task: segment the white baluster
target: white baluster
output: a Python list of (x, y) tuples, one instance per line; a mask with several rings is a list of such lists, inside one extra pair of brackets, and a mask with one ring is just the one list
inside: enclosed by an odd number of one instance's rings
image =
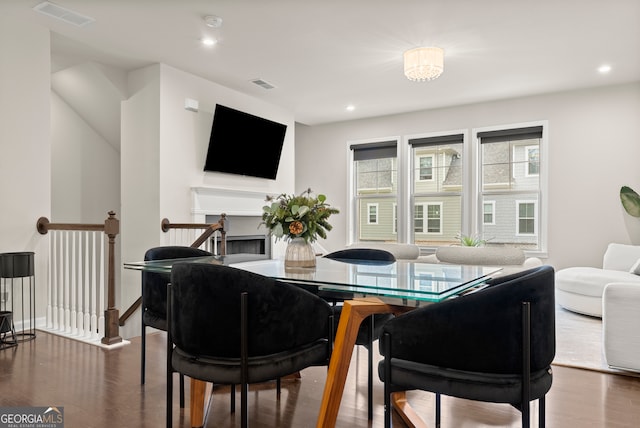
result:
[(47, 294), (46, 322), (46, 327), (49, 329), (53, 328), (52, 301), (53, 290), (56, 272), (55, 253), (55, 235), (51, 233), (49, 244), (49, 262), (48, 271)]
[(96, 233), (99, 232), (93, 232), (92, 237), (92, 265), (91, 288), (91, 335), (93, 339), (99, 339), (98, 333), (97, 310), (96, 306), (97, 304), (97, 292), (96, 294), (98, 280), (97, 275), (96, 265), (97, 261), (96, 249), (97, 245)]
[(99, 285), (98, 289), (99, 307), (100, 312), (98, 316), (98, 337), (100, 338), (104, 337), (105, 333), (105, 324), (104, 312), (106, 308), (105, 305), (105, 272), (104, 268), (105, 250), (105, 234), (101, 232), (100, 236), (100, 240), (101, 256), (99, 261), (100, 265)]
[(69, 332), (73, 335), (77, 335), (77, 315), (76, 311), (77, 293), (78, 286), (77, 275), (77, 260), (78, 254), (77, 241), (78, 231), (71, 231), (71, 262), (70, 267), (71, 271), (70, 290), (70, 323)]
[(91, 294), (90, 267), (91, 260), (90, 253), (90, 232), (85, 232), (85, 248), (84, 252), (85, 256), (84, 267), (84, 295), (83, 316), (84, 338), (90, 338), (91, 334), (91, 326), (90, 321), (91, 317), (90, 312), (90, 303), (89, 298)]
[(65, 232), (64, 253), (64, 275), (62, 293), (61, 317), (60, 324), (60, 330), (64, 332), (67, 331), (67, 327), (69, 324), (69, 297), (68, 299), (69, 291), (69, 279), (70, 275), (69, 268), (70, 259), (69, 250), (69, 232)]

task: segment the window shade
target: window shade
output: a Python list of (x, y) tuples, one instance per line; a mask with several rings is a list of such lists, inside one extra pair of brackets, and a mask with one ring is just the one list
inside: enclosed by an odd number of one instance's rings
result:
[(463, 143), (464, 134), (456, 134), (452, 135), (449, 135), (430, 137), (410, 139), (408, 142), (411, 146), (415, 147), (435, 145), (442, 144), (459, 144)]
[(393, 158), (397, 157), (397, 143), (394, 139), (393, 141), (378, 142), (374, 143), (358, 144), (351, 145), (350, 149), (354, 151), (354, 161), (358, 161), (378, 159), (389, 158)]
[(497, 142), (521, 140), (537, 138), (541, 138), (543, 127), (541, 126), (536, 126), (534, 127), (519, 128), (482, 132), (478, 132), (477, 135), (481, 143), (492, 143)]

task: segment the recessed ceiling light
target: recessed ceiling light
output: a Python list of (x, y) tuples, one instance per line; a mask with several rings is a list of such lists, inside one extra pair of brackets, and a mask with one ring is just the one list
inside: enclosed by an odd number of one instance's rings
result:
[(599, 67), (598, 67), (597, 71), (602, 74), (606, 74), (610, 72), (612, 68), (611, 66), (607, 64), (604, 64)]
[(220, 28), (222, 25), (222, 18), (214, 15), (208, 15), (204, 17), (205, 24), (209, 27), (214, 28)]
[(202, 44), (206, 46), (212, 46), (216, 44), (217, 42), (217, 40), (212, 38), (207, 37), (202, 39), (201, 40)]
[(355, 106), (353, 105), (348, 105), (346, 108), (347, 111), (353, 111), (355, 110)]

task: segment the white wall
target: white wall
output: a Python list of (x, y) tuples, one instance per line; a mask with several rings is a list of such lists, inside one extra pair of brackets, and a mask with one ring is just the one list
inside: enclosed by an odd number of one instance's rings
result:
[(329, 250), (340, 249), (347, 241), (347, 141), (464, 129), (545, 120), (549, 120), (549, 216), (548, 263), (557, 268), (579, 265), (600, 266), (605, 248), (609, 242), (640, 243), (639, 229), (634, 229), (635, 223), (622, 209), (618, 194), (620, 187), (626, 184), (640, 192), (640, 171), (638, 167), (640, 156), (640, 83), (622, 85), (544, 95), (352, 121), (310, 127), (298, 124), (296, 128), (296, 191), (309, 187), (328, 196), (328, 201), (343, 211), (330, 222), (334, 227), (327, 240), (320, 243)]
[[(146, 249), (163, 244), (163, 234), (160, 228), (161, 219), (167, 218), (174, 223), (194, 222), (191, 188), (201, 187), (231, 189), (240, 192), (280, 193), (293, 191), (295, 171), (294, 166), (294, 117), (290, 112), (254, 98), (163, 64), (158, 64), (129, 73), (129, 99), (122, 103), (121, 174), (121, 229), (122, 261), (142, 260)], [(219, 173), (203, 172), (214, 109), (216, 102), (245, 112), (288, 124), (277, 180), (270, 180)], [(140, 272), (122, 270), (119, 306), (122, 312), (140, 296)], [(140, 334), (139, 312), (129, 319), (121, 333), (124, 338)], [(199, 100), (199, 112), (192, 112), (184, 109), (185, 98)], [(221, 213), (229, 207), (220, 206)], [(255, 208), (261, 210), (261, 204)]]
[(38, 317), (45, 315), (48, 253), (48, 237), (39, 234), (36, 230), (36, 221), (41, 216), (50, 217), (50, 163), (51, 159), (50, 140), (50, 82), (49, 33), (46, 29), (16, 20), (10, 15), (0, 15), (0, 196), (2, 206), (0, 210), (0, 252), (35, 251), (36, 301), (36, 313)]
[[(293, 114), (286, 110), (166, 65), (161, 65), (161, 105), (160, 160), (161, 216), (169, 218), (173, 222), (187, 222), (195, 221), (191, 211), (192, 205), (190, 188), (195, 187), (205, 187), (225, 189), (232, 189), (239, 192), (261, 192), (265, 195), (293, 191), (295, 175), (294, 137), (295, 125)], [(217, 103), (271, 120), (286, 124), (287, 128), (277, 178), (273, 180), (237, 175), (203, 171), (208, 145), (214, 109)], [(185, 97), (199, 101), (199, 112), (194, 112), (185, 110)], [(246, 156), (252, 156), (250, 142), (238, 142), (238, 144), (246, 144)], [(255, 208), (260, 212), (262, 204)], [(219, 207), (223, 213), (226, 207)]]
[(110, 210), (114, 210), (119, 218), (120, 200), (120, 153), (90, 126), (65, 102), (53, 91), (51, 97), (51, 151), (52, 155), (51, 188), (51, 220), (56, 222), (75, 223), (103, 223)]

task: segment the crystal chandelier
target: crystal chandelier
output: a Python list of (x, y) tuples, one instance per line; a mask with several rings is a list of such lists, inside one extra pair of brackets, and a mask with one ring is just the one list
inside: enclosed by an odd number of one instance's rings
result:
[(436, 47), (418, 47), (404, 52), (404, 74), (409, 80), (421, 82), (435, 79), (441, 75), (443, 71), (444, 55), (444, 49)]

